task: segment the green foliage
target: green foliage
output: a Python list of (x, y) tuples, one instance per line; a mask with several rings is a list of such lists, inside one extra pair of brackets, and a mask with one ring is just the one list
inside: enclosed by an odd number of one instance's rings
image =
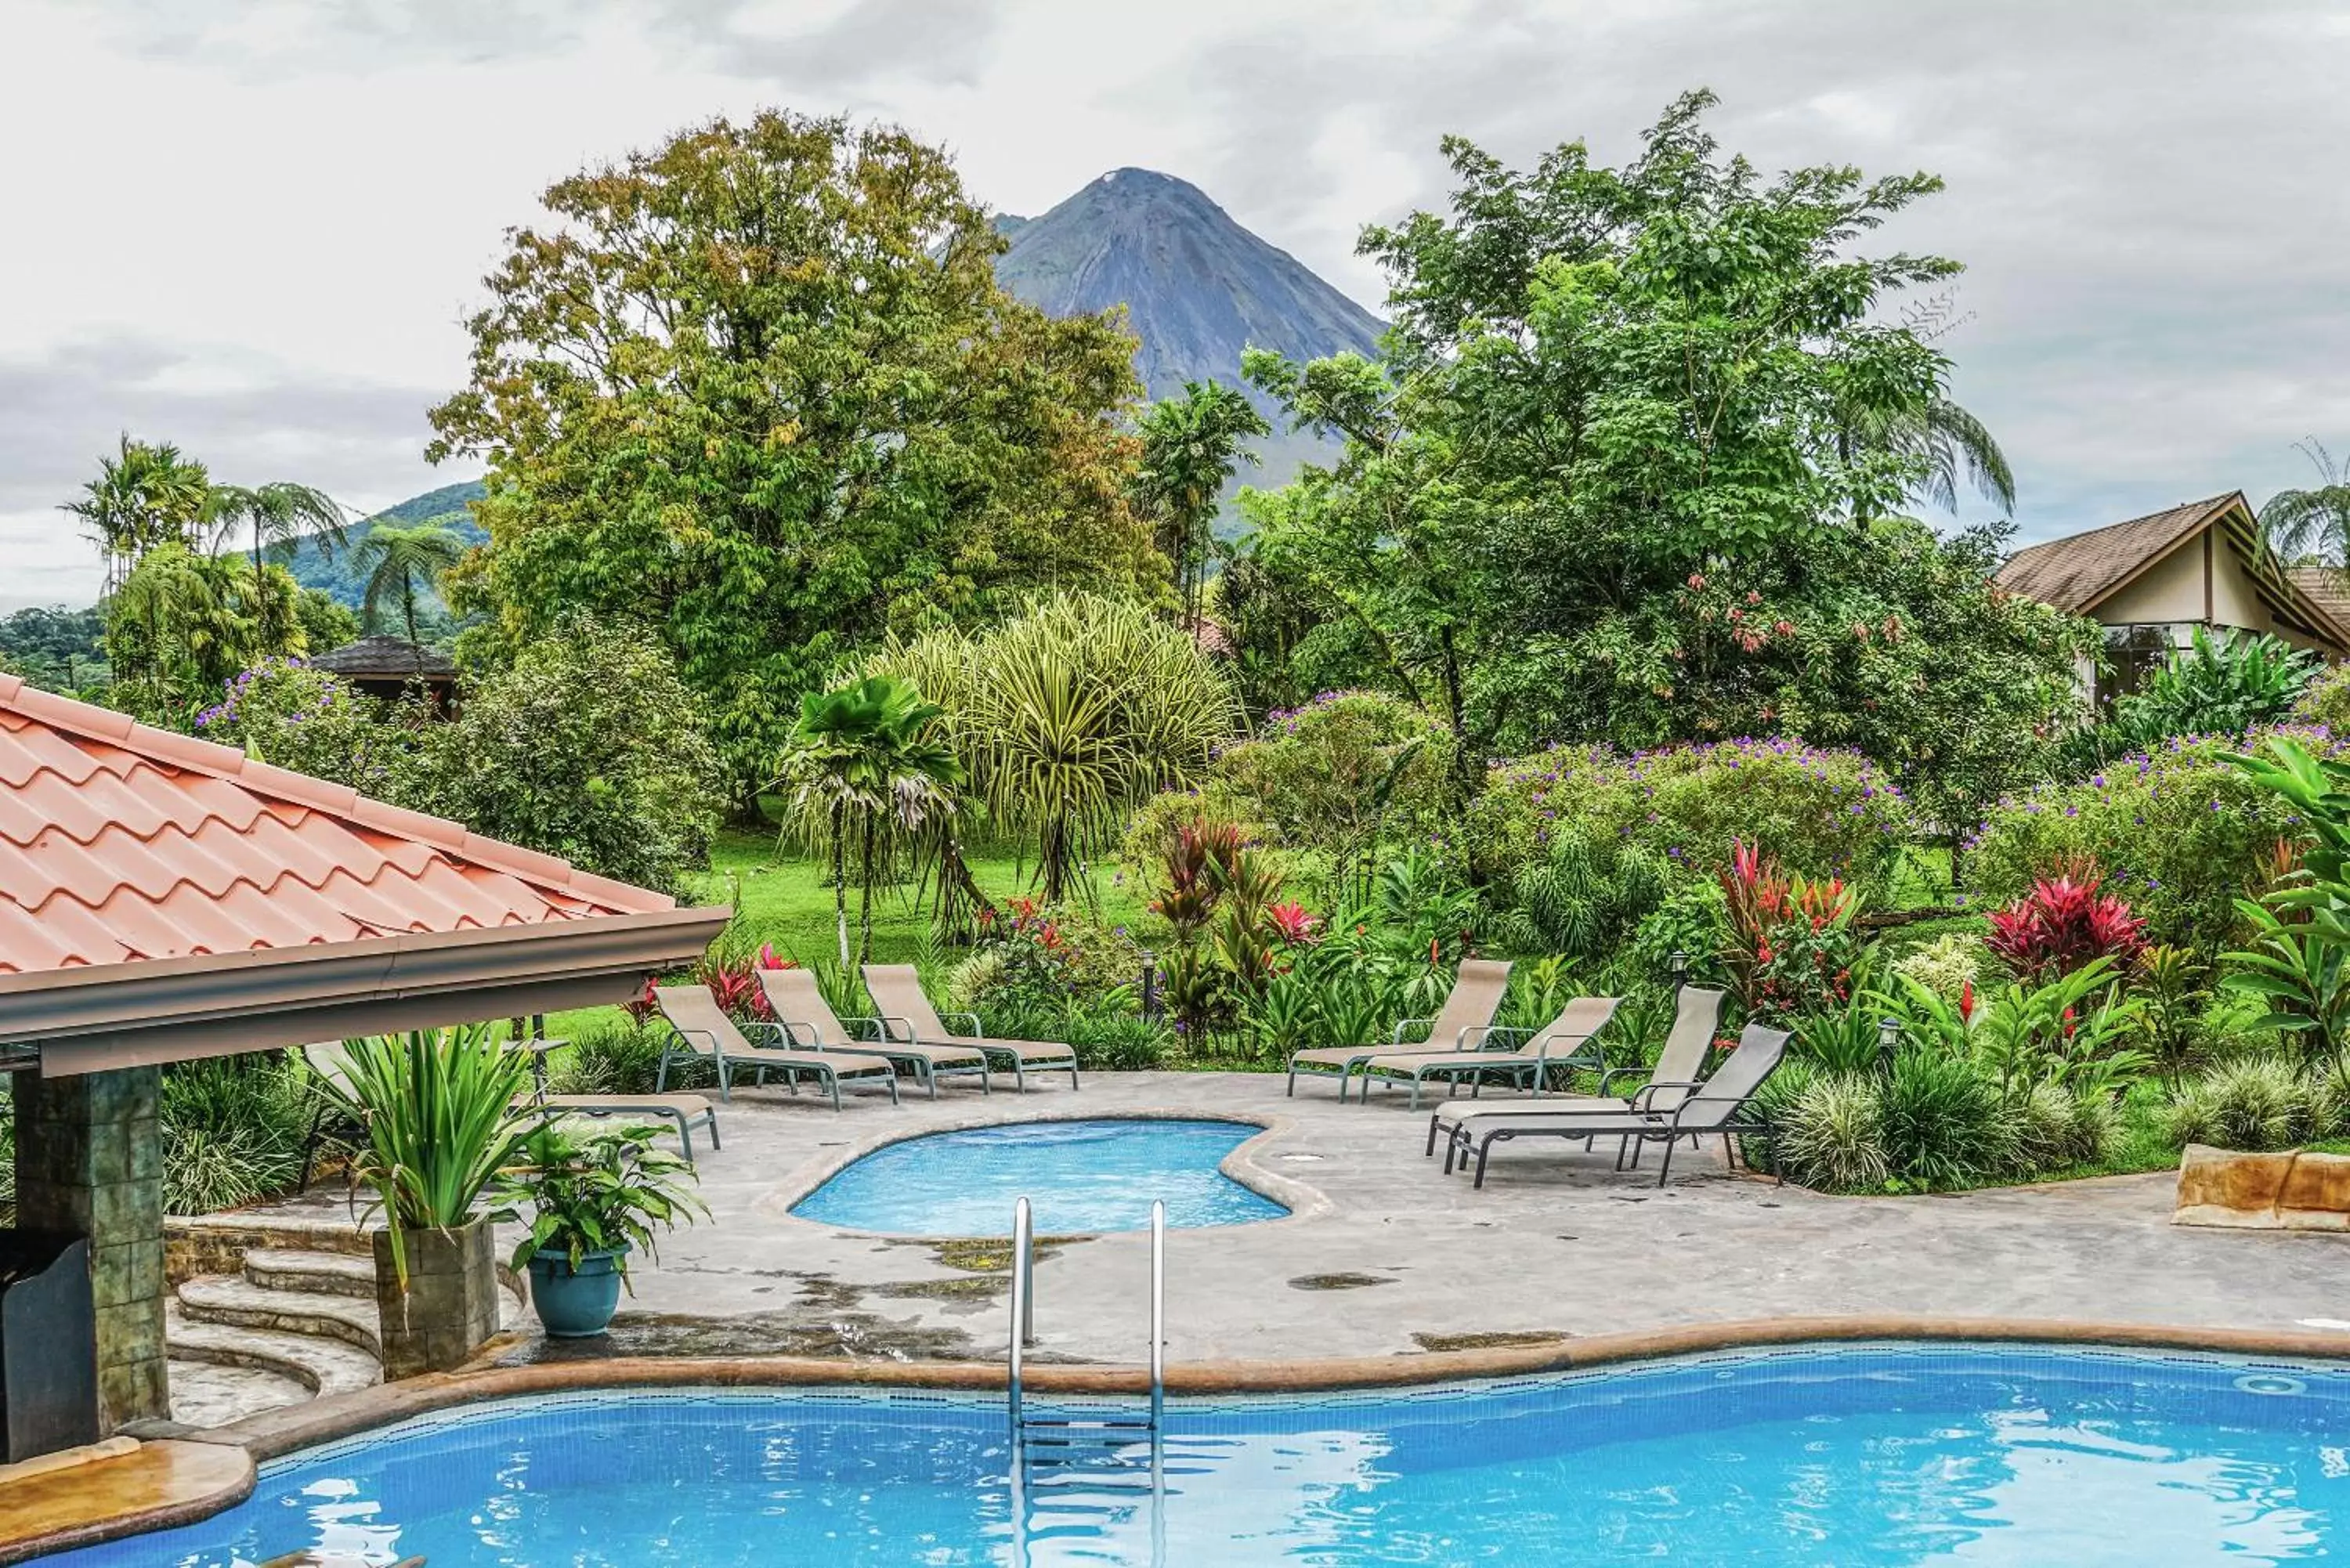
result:
[(371, 797), (401, 804), (421, 799), (430, 789), (426, 731), (431, 719), (420, 703), (402, 705), (388, 715), (382, 704), (334, 676), (293, 659), (271, 659), (244, 670), (227, 682), (220, 701), (196, 714), (193, 727), (202, 738), (241, 748), (262, 762), (346, 785)]
[(626, 623), (572, 622), (559, 635), (525, 648), (511, 665), (471, 687), (454, 718), (425, 731), (427, 784), (420, 793), (423, 808), (454, 819), (478, 833), (561, 857), (595, 874), (653, 888), (678, 888), (686, 874), (705, 865), (723, 799), (721, 764), (708, 737), (706, 711), (658, 641)]
[(2260, 789), (2290, 807), (2293, 820), (2305, 836), (2297, 864), (2275, 876), (2259, 901), (2239, 900), (2238, 909), (2256, 935), (2253, 948), (2226, 955), (2239, 969), (2222, 983), (2265, 999), (2272, 1009), (2261, 1025), (2276, 1027), (2299, 1047), (2307, 1064), (2327, 1071), (2350, 1094), (2350, 765), (2281, 734), (2269, 737), (2263, 749), (2229, 759)]
[(2350, 560), (2350, 467), (2336, 462), (2328, 449), (2314, 438), (2295, 445), (2317, 472), (2318, 483), (2313, 486), (2279, 491), (2262, 508), (2259, 516), (2264, 550), (2271, 557), (2295, 564), (2314, 561), (2333, 564)]
[(1986, 950), (1981, 937), (1970, 932), (1950, 930), (1893, 962), (1892, 974), (1913, 980), (1947, 1001), (1955, 1003), (1970, 985), (1981, 985), (1987, 973)]
[(1806, 1074), (1783, 1068), (1766, 1087), (1766, 1101), (1775, 1132), (1770, 1152), (1778, 1170), (1798, 1184), (1829, 1191), (1868, 1191), (1881, 1189), (1893, 1174), (1884, 1137), (1884, 1099), (1880, 1085), (1872, 1076), (1850, 1073)]
[(206, 467), (185, 457), (174, 444), (137, 441), (126, 432), (120, 437), (117, 455), (99, 457), (99, 475), (85, 483), (81, 494), (60, 508), (81, 520), (104, 559), (108, 597), (120, 589), (130, 569), (148, 553), (172, 543), (194, 552), (200, 544), (211, 483)]
[(176, 1215), (203, 1215), (276, 1197), (293, 1188), (300, 1174), (313, 1105), (298, 1075), (280, 1054), (176, 1064), (162, 1074), (159, 1106), (161, 1135), (165, 1212)]
[(466, 547), (457, 535), (430, 523), (403, 527), (379, 522), (354, 549), (355, 567), (364, 574), (361, 610), (363, 623), (369, 631), (383, 629), (388, 613), (398, 610), (400, 629), (410, 643), (420, 642), (420, 608), (434, 596), (439, 584), (463, 559)]
[(2076, 1092), (2056, 1084), (2043, 1084), (2012, 1106), (2019, 1167), (2028, 1173), (2043, 1174), (2070, 1168), (2103, 1166), (2113, 1158), (2120, 1141), (2120, 1116), (2115, 1098), (2102, 1092)]
[(112, 677), (103, 651), (104, 618), (98, 607), (78, 610), (57, 607), (26, 607), (0, 619), (0, 664), (39, 688), (69, 695), (108, 684)]
[(2190, 647), (2172, 649), (2142, 691), (2120, 698), (2109, 721), (2073, 736), (2067, 745), (2074, 774), (2086, 773), (2132, 753), (2150, 752), (2174, 737), (2242, 736), (2258, 728), (2282, 723), (2292, 718), (2324, 665), (2314, 653), (2293, 649), (2273, 634), (2222, 631), (2213, 633), (2199, 626), (2193, 630)]
[(1345, 454), (1278, 492), (1247, 497), (1263, 566), (1320, 614), (1290, 654), (1295, 667), (1351, 660), (1357, 680), (1409, 694), (1460, 737), (1451, 785), (1455, 810), (1474, 794), (1479, 759), (1563, 736), (1606, 737), (1624, 746), (1786, 732), (1866, 749), (1924, 791), (1939, 820), (2032, 766), (2036, 747), (2021, 740), (2076, 707), (2070, 666), (2095, 629), (1991, 590), (1999, 539), (1987, 532), (1948, 542), (1894, 514), (1912, 496), (1952, 492), (1960, 468), (2000, 494), (2006, 467), (1985, 431), (1948, 400), (1949, 367), (1922, 320), (1888, 321), (1895, 296), (1959, 270), (1939, 256), (1856, 254), (1857, 241), (1940, 184), (1926, 174), (1866, 181), (1852, 167), (1804, 168), (1767, 180), (1702, 131), (1710, 94), (1673, 103), (1627, 166), (1602, 168), (1575, 142), (1518, 172), (1458, 139), (1444, 144), (1456, 178), (1451, 210), (1366, 231), (1363, 244), (1390, 277), (1390, 359), (1379, 365), (1352, 355), (1303, 364), (1253, 351), (1243, 371), (1285, 406), (1293, 427), (1341, 437)]
[(1558, 747), (1494, 769), (1463, 828), (1471, 866), (1488, 882), (1509, 883), (1522, 867), (1544, 856), (1562, 824), (1580, 824), (1596, 836), (1625, 838), (1697, 875), (1729, 866), (1735, 844), (1744, 842), (1808, 876), (1839, 875), (1872, 899), (1887, 892), (1913, 819), (1905, 798), (1878, 770), (1856, 753), (1817, 750), (1792, 741), (1736, 741), (1622, 756), (1600, 746)]
[(688, 1161), (652, 1144), (657, 1131), (650, 1127), (604, 1128), (576, 1134), (558, 1122), (543, 1122), (523, 1140), (516, 1163), (500, 1170), (485, 1193), (493, 1221), (527, 1224), (512, 1254), (509, 1266), (519, 1272), (542, 1254), (560, 1253), (575, 1270), (591, 1254), (619, 1254), (615, 1265), (626, 1282), (631, 1252), (656, 1255), (659, 1231), (708, 1211), (688, 1187), (696, 1179)]
[[(549, 1075), (551, 1091), (569, 1095), (643, 1095), (654, 1091), (662, 1046), (660, 1036), (624, 1012), (577, 1033), (568, 1049), (558, 1055)], [(672, 1085), (691, 1086), (691, 1079), (681, 1079), (681, 1064), (672, 1064), (670, 1077)]]
[(1161, 399), (1144, 410), (1136, 425), (1142, 451), (1131, 486), (1136, 510), (1153, 521), (1157, 549), (1174, 564), (1177, 590), (1183, 605), (1185, 624), (1199, 624), (1210, 550), (1211, 528), (1222, 489), (1243, 464), (1253, 466), (1260, 461), (1249, 441), (1272, 434), (1270, 427), (1243, 393), (1231, 386), (1190, 381), (1181, 396)]
[(2241, 924), (2235, 903), (2260, 877), (2280, 839), (2294, 836), (2293, 808), (2281, 797), (2260, 787), (2228, 762), (2231, 743), (2214, 739), (2167, 742), (2151, 753), (2121, 760), (2077, 783), (2043, 784), (2001, 801), (1966, 849), (1971, 890), (1984, 903), (2002, 903), (2027, 893), (2036, 880), (2090, 859), (2103, 871), (2106, 888), (2126, 898), (2154, 941), (2188, 948), (2206, 961), (2236, 940)]
[(777, 786), (787, 791), (787, 828), (828, 849), (836, 898), (836, 924), (839, 961), (850, 962), (846, 909), (847, 860), (854, 845), (861, 900), (857, 961), (871, 959), (873, 888), (878, 876), (924, 835), (946, 832), (959, 805), (954, 791), (968, 776), (932, 722), (945, 712), (907, 679), (873, 674), (828, 691), (803, 694), (800, 718), (785, 755)]
[(2328, 1083), (2307, 1073), (2300, 1064), (2281, 1056), (2257, 1055), (2223, 1063), (2188, 1083), (2168, 1108), (2162, 1120), (2165, 1133), (2175, 1146), (2193, 1142), (2246, 1153), (2297, 1147), (2334, 1135), (2341, 1128), (2343, 1098)]
[(910, 679), (927, 700), (943, 708), (945, 736), (998, 828), (1034, 843), (1040, 894), (1046, 904), (1061, 904), (1091, 885), (1079, 876), (1081, 866), (1117, 843), (1132, 811), (1159, 791), (1187, 787), (1204, 774), (1216, 749), (1232, 736), (1238, 715), (1232, 691), (1192, 637), (1132, 604), (1080, 594), (1057, 594), (980, 635), (946, 629), (888, 646), (866, 663), (866, 671)]
[(1668, 860), (1655, 851), (1579, 820), (1561, 826), (1550, 839), (1547, 856), (1520, 867), (1508, 890), (1512, 907), (1495, 925), (1496, 939), (1517, 950), (1555, 952), (1595, 967), (1612, 956), (1630, 933), (1665, 902), (1672, 875)]
[(1207, 792), (1232, 799), (1249, 822), (1265, 824), (1279, 846), (1310, 854), (1328, 868), (1331, 890), (1338, 899), (1360, 896), (1364, 879), (1379, 858), (1426, 842), (1445, 825), (1444, 794), (1451, 749), (1450, 734), (1423, 710), (1378, 691), (1325, 691), (1296, 709), (1268, 713), (1258, 736), (1222, 749), (1208, 772)]
[(1916, 1049), (1896, 1052), (1891, 1073), (1882, 1083), (1882, 1136), (1887, 1165), (1898, 1177), (1932, 1188), (1959, 1187), (2005, 1174), (2016, 1168), (2019, 1153), (2014, 1127), (1998, 1080), (1969, 1057)]
[[(266, 654), (286, 650), (299, 634), (296, 627), (279, 643), (265, 641), (253, 576), (233, 558), (203, 556), (175, 541), (149, 550), (129, 572), (109, 604), (105, 649), (115, 679), (111, 701), (149, 722), (184, 730), (192, 713), (236, 674)], [(262, 574), (268, 599), (290, 603), (297, 591), (281, 566), (268, 566)]]
[(975, 626), (1046, 582), (1117, 593), (1156, 592), (1167, 574), (1123, 496), (1135, 443), (1118, 423), (1134, 387), (1133, 340), (1107, 316), (1054, 319), (999, 288), (992, 266), (1004, 246), (941, 152), (896, 130), (766, 110), (743, 124), (713, 119), (622, 161), (557, 182), (542, 198), (557, 227), (515, 229), (473, 333), (472, 384), (434, 410), (434, 456), (478, 452), (491, 466), (479, 514), (492, 542), (454, 587), (460, 601), (494, 608), (505, 641), (542, 633), (571, 610), (654, 614), (686, 681), (710, 706), (735, 798), (745, 803), (769, 777), (805, 691), (822, 686), (843, 655), (940, 621)]
[(2335, 736), (2350, 736), (2350, 663), (2324, 667), (2304, 686), (2289, 719), (2293, 726), (2317, 728)]
[(480, 1024), (347, 1041), (348, 1085), (319, 1079), (319, 1090), (360, 1125), (363, 1141), (350, 1166), (352, 1180), (374, 1192), (373, 1209), (386, 1214), (397, 1274), (406, 1288), (405, 1231), (459, 1228), (477, 1218), (477, 1204), (531, 1131), (536, 1120), (513, 1108), (530, 1085), (530, 1054), (503, 1049), (498, 1025)]

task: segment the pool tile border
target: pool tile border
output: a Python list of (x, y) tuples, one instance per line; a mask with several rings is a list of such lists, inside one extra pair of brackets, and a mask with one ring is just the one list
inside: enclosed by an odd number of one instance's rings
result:
[[(1311, 1394), (1467, 1383), (1570, 1372), (1723, 1351), (1860, 1342), (1999, 1343), (2130, 1351), (2179, 1351), (2350, 1363), (2350, 1334), (2081, 1321), (1870, 1314), (1707, 1324), (1571, 1339), (1545, 1345), (1365, 1357), (1180, 1363), (1167, 1367), (1166, 1387), (1180, 1396)], [(612, 1358), (515, 1366), (473, 1366), (266, 1412), (217, 1429), (178, 1432), (168, 1447), (237, 1449), (244, 1463), (237, 1482), (143, 1507), (94, 1509), (47, 1532), (0, 1542), (0, 1564), (200, 1521), (244, 1501), (262, 1463), (413, 1417), (490, 1400), (586, 1390), (693, 1386), (726, 1388), (849, 1386), (986, 1394), (1004, 1387), (1001, 1363), (862, 1362), (779, 1356), (711, 1358)], [(1148, 1376), (1142, 1368), (1044, 1364), (1029, 1367), (1026, 1386), (1035, 1393), (1082, 1397), (1143, 1394)], [(95, 1477), (115, 1459), (60, 1474)]]

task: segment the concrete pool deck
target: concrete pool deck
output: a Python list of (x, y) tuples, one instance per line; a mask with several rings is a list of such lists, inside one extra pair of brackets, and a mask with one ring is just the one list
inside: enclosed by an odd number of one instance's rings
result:
[[(1549, 1141), (1502, 1146), (1482, 1192), (1421, 1155), (1427, 1122), (1399, 1094), (1341, 1106), (1326, 1082), (1284, 1097), (1280, 1075), (1155, 1073), (1089, 1075), (1080, 1092), (1045, 1082), (1019, 1096), (956, 1087), (897, 1106), (859, 1095), (838, 1115), (812, 1097), (743, 1088), (720, 1114), (723, 1149), (701, 1153), (702, 1192), (712, 1217), (664, 1239), (658, 1265), (640, 1265), (608, 1341), (506, 1346), (502, 1362), (611, 1355), (783, 1355), (986, 1362), (1006, 1352), (1009, 1275), (1004, 1248), (985, 1242), (931, 1242), (846, 1231), (791, 1217), (788, 1206), (843, 1163), (881, 1144), (927, 1130), (1034, 1117), (1153, 1114), (1253, 1119), (1271, 1129), (1234, 1153), (1244, 1178), (1298, 1210), (1286, 1220), (1169, 1233), (1168, 1359), (1173, 1364), (1391, 1356), (1799, 1317), (1929, 1317), (2088, 1322), (2305, 1335), (2336, 1329), (2350, 1354), (2350, 1236), (2183, 1229), (2169, 1224), (2175, 1175), (2166, 1172), (1929, 1198), (1832, 1198), (1722, 1170), (1718, 1152), (1677, 1157), (1671, 1185), (1613, 1170), (1613, 1147), (1588, 1155)], [(1128, 1233), (1049, 1241), (1036, 1262), (1035, 1362), (1139, 1363), (1147, 1342), (1148, 1236)], [(341, 1214), (336, 1195), (315, 1193), (275, 1213)]]

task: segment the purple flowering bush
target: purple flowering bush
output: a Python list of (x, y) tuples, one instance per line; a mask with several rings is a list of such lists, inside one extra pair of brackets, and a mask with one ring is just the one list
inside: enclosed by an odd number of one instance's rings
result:
[[(2095, 862), (2107, 888), (2147, 921), (2149, 940), (2191, 949), (2209, 960), (2240, 935), (2234, 900), (2256, 890), (2280, 839), (2296, 839), (2300, 830), (2290, 805), (2223, 761), (2243, 742), (2226, 737), (2175, 739), (2143, 753), (2118, 759), (2075, 784), (2047, 784), (2002, 799), (1962, 850), (1964, 877), (1979, 903), (2003, 903), (2028, 894), (2036, 881), (2085, 859)], [(2323, 754), (2337, 754), (2344, 749), (2322, 731), (2277, 731), (2303, 737)]]
[(194, 732), (203, 739), (239, 748), (263, 762), (347, 785), (364, 794), (405, 805), (416, 794), (421, 777), (417, 742), (424, 716), (380, 713), (383, 704), (295, 657), (269, 658), (224, 682), (221, 700), (195, 714)]
[(1918, 828), (1903, 793), (1873, 763), (1857, 753), (1813, 747), (1794, 739), (1740, 740), (1620, 753), (1602, 745), (1560, 746), (1495, 767), (1468, 817), (1465, 833), (1471, 863), (1487, 881), (1506, 884), (1522, 867), (1545, 855), (1565, 825), (1578, 825), (1640, 846), (1680, 870), (1705, 877), (1731, 863), (1734, 843), (1743, 841), (1810, 877), (1840, 876), (1872, 898), (1886, 894), (1901, 850)]

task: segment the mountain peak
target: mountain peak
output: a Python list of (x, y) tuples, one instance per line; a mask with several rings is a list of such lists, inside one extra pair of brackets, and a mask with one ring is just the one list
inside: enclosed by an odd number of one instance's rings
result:
[(1382, 327), (1378, 319), (1291, 256), (1242, 226), (1195, 184), (1157, 171), (1125, 166), (1097, 176), (1042, 216), (998, 223), (1011, 244), (996, 265), (999, 281), (1012, 293), (1055, 315), (1088, 314), (1123, 305), (1140, 343), (1136, 366), (1152, 399), (1179, 394), (1191, 379), (1240, 385), (1240, 355), (1246, 347), (1271, 348), (1299, 358), (1375, 349)]

